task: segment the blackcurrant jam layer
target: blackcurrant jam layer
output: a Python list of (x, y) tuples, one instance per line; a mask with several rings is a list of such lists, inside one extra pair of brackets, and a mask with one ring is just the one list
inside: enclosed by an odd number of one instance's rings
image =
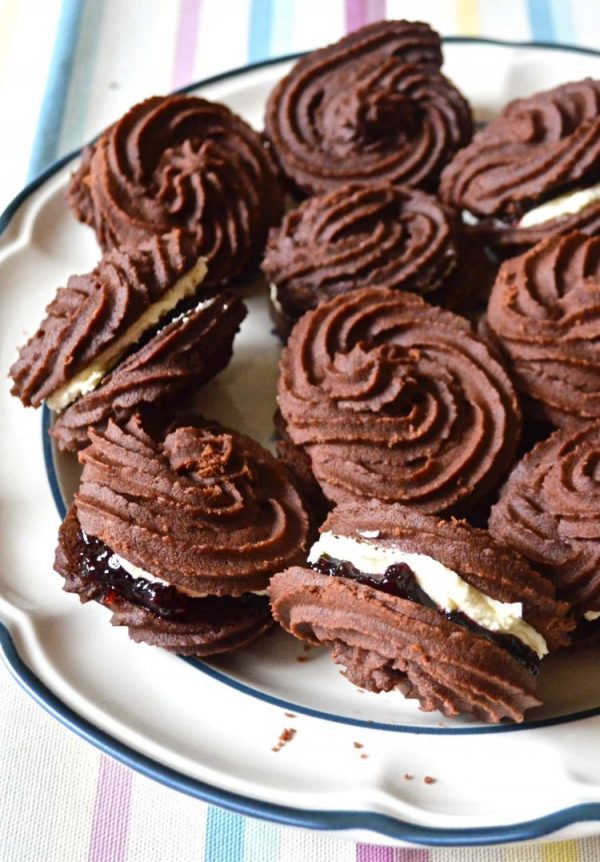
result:
[(323, 555), (309, 566), (321, 574), (351, 579), (386, 593), (424, 606), (435, 610), (451, 622), (469, 630), (474, 635), (490, 641), (504, 649), (530, 673), (535, 676), (539, 673), (539, 659), (533, 650), (513, 635), (491, 631), (478, 624), (460, 611), (447, 611), (438, 607), (421, 588), (412, 569), (406, 563), (400, 563), (389, 566), (382, 577), (375, 577), (358, 570), (349, 562)]
[(268, 598), (250, 593), (238, 597), (220, 596), (192, 597), (177, 590), (174, 586), (150, 581), (144, 578), (135, 578), (124, 569), (115, 555), (100, 539), (86, 535), (80, 528), (78, 538), (77, 560), (79, 573), (85, 581), (89, 580), (95, 587), (93, 598), (108, 607), (123, 600), (144, 608), (162, 619), (184, 623), (202, 623), (217, 624), (221, 621), (231, 622), (240, 617), (269, 612)]

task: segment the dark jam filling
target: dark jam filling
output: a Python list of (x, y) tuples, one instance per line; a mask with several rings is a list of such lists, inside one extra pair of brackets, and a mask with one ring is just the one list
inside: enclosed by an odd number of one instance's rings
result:
[(238, 597), (224, 596), (190, 597), (177, 590), (174, 586), (150, 581), (144, 578), (135, 578), (122, 567), (114, 554), (101, 540), (87, 535), (80, 529), (79, 538), (79, 571), (83, 579), (92, 581), (97, 590), (95, 599), (110, 607), (122, 599), (141, 607), (164, 619), (181, 623), (204, 622), (215, 624), (221, 621), (232, 621), (240, 617), (245, 617), (264, 612), (268, 609), (268, 598), (250, 593)]
[(451, 622), (469, 630), (473, 635), (486, 639), (504, 649), (532, 675), (539, 674), (539, 660), (535, 652), (514, 635), (491, 631), (483, 627), (459, 611), (447, 611), (440, 609), (420, 587), (412, 570), (406, 563), (400, 563), (389, 566), (382, 577), (374, 577), (359, 571), (349, 562), (322, 555), (316, 562), (309, 564), (313, 569), (324, 575), (348, 578), (394, 596), (422, 605), (435, 610)]

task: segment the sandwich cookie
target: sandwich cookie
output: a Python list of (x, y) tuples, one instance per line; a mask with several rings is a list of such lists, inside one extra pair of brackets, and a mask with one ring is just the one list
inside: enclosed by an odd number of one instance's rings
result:
[(105, 432), (90, 432), (91, 444), (78, 455), (83, 465), (81, 484), (73, 505), (60, 529), (54, 568), (64, 577), (66, 591), (78, 593), (82, 602), (94, 600), (111, 609), (113, 625), (127, 625), (131, 638), (184, 654), (205, 655), (237, 649), (269, 628), (272, 622), (265, 590), (272, 573), (305, 558), (309, 523), (299, 497), (284, 468), (254, 440), (216, 425), (187, 417), (157, 437), (150, 437), (136, 416), (122, 428), (110, 420)]
[(408, 697), (418, 699), (423, 711), (439, 710), (448, 717), (467, 712), (486, 722), (522, 721), (526, 710), (540, 703), (535, 690), (540, 658), (568, 642), (571, 623), (566, 616), (567, 606), (556, 600), (552, 584), (534, 571), (518, 554), (498, 544), (487, 532), (458, 521), (443, 521), (402, 507), (372, 501), (366, 504), (339, 504), (322, 527), (320, 539), (310, 550), (307, 567), (294, 566), (272, 577), (269, 589), (274, 617), (287, 631), (309, 643), (326, 646), (351, 682), (375, 693), (397, 688)]
[(562, 429), (555, 432), (546, 440), (537, 444), (516, 466), (501, 492), (499, 500), (492, 510), (489, 523), (490, 532), (501, 541), (514, 547), (555, 584), (558, 596), (571, 604), (578, 625), (574, 638), (574, 644), (600, 643), (600, 421), (575, 430)]
[(177, 231), (145, 242), (136, 249), (107, 252), (92, 273), (71, 277), (47, 308), (45, 318), (37, 332), (20, 351), (10, 373), (14, 384), (11, 391), (27, 406), (39, 406), (43, 400), (60, 416), (52, 432), (63, 449), (76, 449), (86, 444), (88, 426), (104, 428), (109, 417), (124, 420), (140, 408), (166, 405), (204, 383), (225, 366), (230, 357), (232, 341), (246, 313), (242, 301), (230, 294), (203, 300), (197, 304), (206, 270), (204, 259), (198, 257), (190, 238)]
[(558, 235), (549, 237), (521, 255), (504, 262), (499, 271), (488, 305), (487, 323), (504, 354), (513, 380), (525, 397), (524, 406), (535, 419), (544, 419), (556, 426), (574, 428), (600, 418), (600, 239), (576, 232), (564, 236)]
[(272, 304), (278, 329), (289, 328), (305, 312), (325, 300), (361, 287), (382, 286), (425, 294), (443, 304), (446, 282), (457, 265), (461, 229), (457, 215), (432, 196), (417, 190), (386, 185), (359, 186), (348, 185), (327, 193), (309, 198), (287, 214), (280, 226), (271, 230), (264, 258), (261, 267), (270, 285)]
[(471, 143), (459, 152), (444, 170), (440, 185), (440, 195), (444, 201), (480, 220), (479, 227), (490, 243), (510, 254), (530, 246), (550, 235), (580, 230), (591, 236), (600, 230), (600, 81), (587, 78), (581, 81), (564, 84), (550, 90), (510, 102), (496, 119), (476, 133)]

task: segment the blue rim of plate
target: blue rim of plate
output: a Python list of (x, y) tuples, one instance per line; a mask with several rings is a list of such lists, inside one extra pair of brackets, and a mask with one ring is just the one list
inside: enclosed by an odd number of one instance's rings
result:
[[(400, 841), (436, 847), (476, 846), (535, 840), (577, 823), (600, 821), (600, 803), (585, 803), (560, 810), (536, 819), (502, 826), (450, 829), (424, 827), (385, 815), (366, 811), (336, 811), (297, 809), (261, 801), (222, 789), (182, 774), (123, 744), (82, 717), (57, 697), (22, 660), (7, 627), (0, 621), (0, 649), (7, 666), (17, 682), (37, 703), (71, 731), (130, 768), (175, 790), (246, 816), (253, 816), (279, 824), (325, 831), (366, 830)], [(0, 236), (4, 233), (19, 208), (36, 190), (82, 151), (78, 148), (60, 158), (24, 187), (0, 214)], [(590, 48), (544, 42), (519, 42), (469, 37), (445, 37), (442, 42), (454, 44), (496, 45), (502, 47), (564, 51), (600, 58), (600, 52)], [(234, 69), (188, 85), (175, 92), (188, 92), (262, 68), (298, 59), (302, 52), (270, 59)], [(52, 496), (59, 511), (64, 515), (65, 507), (56, 477), (51, 449), (46, 431), (50, 420), (50, 412), (44, 407), (42, 419), (44, 455)], [(211, 668), (201, 667), (211, 676), (243, 692), (257, 696), (278, 706), (287, 703), (259, 693)], [(599, 708), (569, 716), (532, 723), (523, 729), (584, 719), (599, 714)], [(485, 728), (463, 729), (445, 730), (455, 734), (490, 731)], [(370, 729), (395, 730), (398, 726), (369, 723)], [(341, 719), (303, 708), (302, 712), (333, 720)], [(423, 732), (420, 728), (405, 728), (412, 733)]]

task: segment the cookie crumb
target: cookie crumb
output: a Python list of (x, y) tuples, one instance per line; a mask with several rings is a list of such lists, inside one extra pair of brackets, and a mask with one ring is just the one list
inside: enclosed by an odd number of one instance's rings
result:
[(281, 750), (284, 746), (294, 738), (296, 734), (296, 728), (284, 728), (279, 737), (277, 744), (271, 749), (273, 752), (277, 752)]
[(305, 656), (297, 656), (296, 659), (297, 662), (302, 663), (307, 661), (309, 657)]
[(414, 775), (413, 774), (405, 773), (403, 777), (405, 781), (406, 780), (409, 781), (414, 779)]
[(283, 714), (287, 717), (293, 718), (297, 717), (297, 715), (291, 712), (286, 712)]
[(426, 784), (430, 785), (436, 783), (436, 779), (430, 776), (426, 775), (423, 780), (425, 784)]
[(361, 753), (360, 758), (362, 759), (366, 759), (370, 756), (369, 755), (365, 753)]
[(303, 649), (305, 652), (309, 652), (312, 648), (312, 645), (308, 644), (303, 644)]
[(359, 749), (363, 748), (364, 747), (362, 743), (355, 741), (353, 744), (354, 748)]

